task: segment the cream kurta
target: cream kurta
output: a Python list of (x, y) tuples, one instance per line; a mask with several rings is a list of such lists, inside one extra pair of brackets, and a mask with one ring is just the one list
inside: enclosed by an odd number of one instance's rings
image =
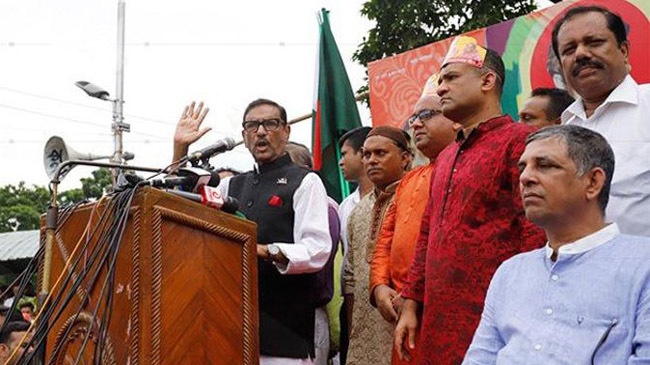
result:
[(348, 222), (349, 250), (348, 258), (345, 264), (344, 293), (354, 295), (354, 303), (347, 361), (347, 365), (387, 365), (391, 363), (394, 325), (385, 321), (377, 309), (370, 305), (368, 298), (370, 261), (374, 247), (374, 239), (373, 226), (377, 229), (381, 226), (381, 218), (392, 199), (397, 183), (390, 186), (385, 193), (380, 193), (379, 198), (375, 192), (370, 193), (360, 201), (351, 214)]

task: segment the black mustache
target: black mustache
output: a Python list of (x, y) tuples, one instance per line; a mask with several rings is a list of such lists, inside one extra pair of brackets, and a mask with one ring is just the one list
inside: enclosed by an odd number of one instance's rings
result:
[(601, 69), (604, 68), (604, 64), (601, 62), (597, 60), (591, 59), (579, 59), (574, 67), (572, 71), (572, 76), (577, 76), (578, 73), (585, 68), (589, 67)]

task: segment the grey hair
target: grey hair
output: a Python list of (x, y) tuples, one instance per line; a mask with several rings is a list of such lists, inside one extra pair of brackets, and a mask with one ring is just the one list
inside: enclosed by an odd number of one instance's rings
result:
[(611, 147), (602, 135), (586, 128), (574, 125), (560, 125), (543, 128), (529, 135), (525, 142), (527, 146), (530, 142), (552, 138), (560, 138), (566, 143), (569, 158), (575, 163), (578, 175), (581, 176), (596, 167), (602, 168), (605, 173), (605, 181), (602, 189), (598, 197), (598, 201), (603, 214), (608, 203), (612, 178), (615, 166), (615, 159), (613, 151)]

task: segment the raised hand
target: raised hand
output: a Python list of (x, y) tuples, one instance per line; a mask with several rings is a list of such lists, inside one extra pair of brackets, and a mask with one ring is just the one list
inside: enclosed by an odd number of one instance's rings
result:
[(177, 124), (173, 139), (174, 145), (172, 161), (176, 161), (187, 154), (189, 145), (195, 142), (212, 129), (210, 127), (200, 128), (203, 121), (209, 110), (207, 107), (203, 110), (203, 102), (200, 102), (196, 109), (194, 100), (190, 105), (185, 107), (178, 123)]
[(174, 136), (174, 143), (182, 146), (186, 148), (196, 141), (206, 133), (212, 129), (209, 127), (200, 128), (209, 110), (207, 107), (203, 110), (204, 103), (200, 102), (196, 108), (194, 100), (190, 105), (185, 107), (176, 128)]

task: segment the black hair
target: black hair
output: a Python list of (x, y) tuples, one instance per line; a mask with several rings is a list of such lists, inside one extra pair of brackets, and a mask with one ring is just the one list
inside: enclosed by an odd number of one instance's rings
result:
[(243, 115), (243, 121), (245, 121), (245, 118), (249, 111), (254, 108), (263, 105), (268, 105), (272, 106), (276, 108), (280, 111), (280, 118), (283, 122), (287, 123), (287, 114), (285, 108), (279, 104), (269, 99), (259, 98), (248, 104)]
[(25, 307), (28, 307), (33, 311), (35, 308), (34, 304), (31, 302), (27, 301), (20, 304), (19, 308), (21, 309)]
[(559, 31), (563, 24), (572, 18), (577, 15), (593, 12), (601, 13), (606, 19), (608, 29), (614, 34), (619, 47), (625, 42), (627, 41), (627, 34), (624, 22), (620, 16), (603, 7), (597, 6), (580, 6), (572, 8), (564, 14), (564, 15), (555, 25), (552, 32), (552, 42), (553, 50), (559, 61), (560, 58), (558, 40)]
[(359, 151), (363, 145), (368, 134), (372, 128), (367, 126), (361, 126), (363, 127), (358, 127), (347, 132), (340, 137), (339, 142), (339, 146), (342, 147), (347, 141), (353, 149), (355, 153)]
[(7, 323), (4, 329), (0, 334), (0, 344), (8, 344), (10, 336), (14, 332), (24, 332), (29, 331), (30, 323), (23, 321), (12, 321)]
[(496, 84), (498, 95), (502, 94), (506, 76), (505, 71), (505, 66), (503, 61), (500, 55), (495, 51), (486, 47), (486, 55), (484, 60), (483, 67), (478, 70), (482, 75), (490, 71), (494, 72), (497, 76)]
[(547, 120), (552, 121), (559, 118), (564, 110), (576, 100), (565, 90), (556, 88), (536, 88), (531, 92), (531, 97), (548, 97), (549, 101), (545, 111)]

